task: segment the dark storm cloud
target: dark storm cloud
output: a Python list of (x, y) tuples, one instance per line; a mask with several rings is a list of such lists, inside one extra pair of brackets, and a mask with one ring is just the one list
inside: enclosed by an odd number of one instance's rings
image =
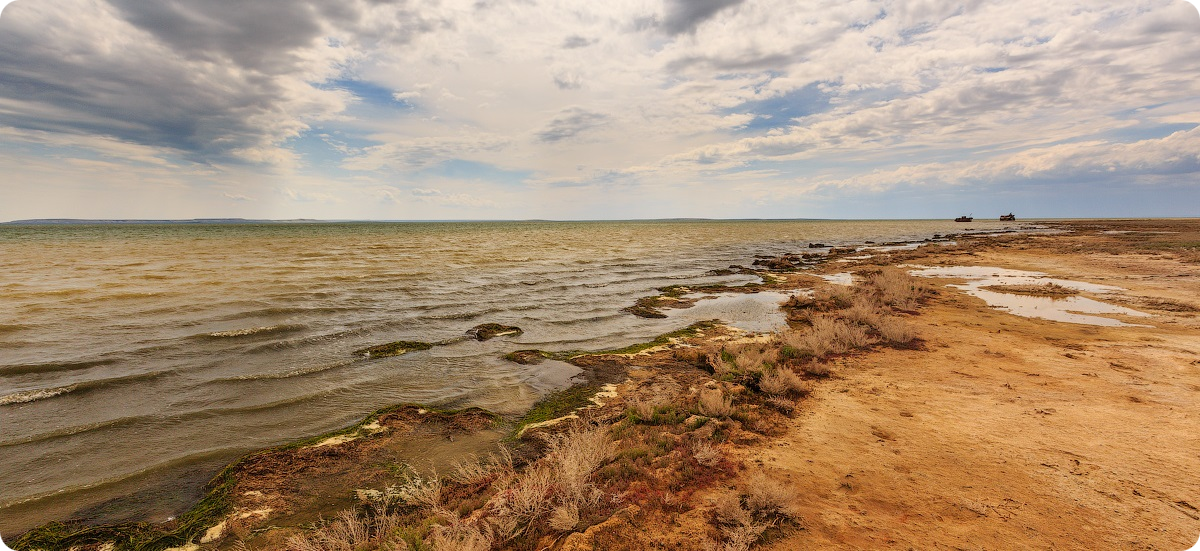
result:
[(406, 12), (401, 1), (361, 0), (342, 2), (274, 2), (267, 0), (157, 0), (153, 2), (111, 0), (111, 6), (73, 0), (50, 0), (6, 15), (0, 25), (0, 126), (111, 138), (133, 143), (170, 148), (199, 162), (222, 162), (238, 157), (255, 161), (252, 150), (266, 148), (298, 134), (308, 121), (339, 112), (345, 93), (315, 87), (322, 79), (333, 77), (344, 51), (330, 47), (327, 41), (385, 40), (398, 44), (436, 25)]
[(562, 48), (567, 49), (575, 49), (590, 46), (598, 41), (595, 39), (590, 39), (577, 35), (573, 35), (566, 38), (563, 43)]
[(579, 108), (572, 108), (565, 111), (549, 123), (547, 127), (541, 131), (537, 135), (540, 140), (546, 142), (557, 142), (574, 137), (583, 132), (605, 124), (608, 120), (608, 116), (600, 113), (592, 112)]
[(745, 0), (667, 0), (665, 17), (662, 23), (662, 28), (668, 33), (674, 35), (691, 32), (700, 24), (711, 18), (724, 9), (740, 4)]

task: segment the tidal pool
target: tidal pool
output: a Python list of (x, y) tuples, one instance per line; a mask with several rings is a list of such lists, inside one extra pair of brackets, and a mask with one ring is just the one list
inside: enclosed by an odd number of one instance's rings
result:
[(934, 267), (909, 265), (909, 273), (914, 276), (964, 279), (967, 283), (951, 285), (985, 301), (989, 306), (1020, 316), (1055, 321), (1102, 326), (1148, 327), (1144, 325), (1128, 323), (1100, 315), (1116, 315), (1134, 317), (1150, 317), (1146, 313), (1081, 296), (1057, 297), (1036, 296), (998, 292), (984, 287), (1020, 285), (1042, 285), (1050, 283), (1078, 291), (1101, 294), (1122, 291), (1121, 287), (1053, 278), (1044, 273), (979, 266)]

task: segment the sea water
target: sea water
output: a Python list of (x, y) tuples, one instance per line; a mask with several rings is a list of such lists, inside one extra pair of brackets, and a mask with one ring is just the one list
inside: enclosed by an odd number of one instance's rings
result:
[[(516, 415), (547, 392), (571, 383), (570, 365), (520, 365), (502, 360), (503, 353), (524, 348), (553, 350), (619, 348), (686, 325), (697, 315), (733, 318), (750, 329), (766, 331), (759, 303), (730, 299), (686, 315), (644, 320), (620, 310), (666, 284), (749, 283), (753, 275), (716, 276), (711, 270), (752, 263), (755, 256), (805, 251), (811, 241), (831, 245), (918, 240), (965, 229), (959, 223), (936, 221), (677, 221), (619, 222), (367, 223), (0, 225), (0, 533), (13, 534), (51, 520), (73, 518), (94, 522), (165, 519), (186, 509), (201, 495), (204, 483), (224, 465), (246, 452), (343, 427), (378, 408), (399, 403), (479, 407)], [(487, 321), (519, 326), (525, 333), (484, 342), (465, 340), (393, 358), (365, 359), (352, 352), (366, 346), (398, 340), (439, 341), (460, 337), (470, 327)], [(1004, 225), (986, 221), (973, 227), (998, 230)]]

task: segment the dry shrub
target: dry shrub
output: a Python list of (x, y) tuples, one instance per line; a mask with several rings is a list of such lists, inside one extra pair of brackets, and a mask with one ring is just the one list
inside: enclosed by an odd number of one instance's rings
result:
[(419, 474), (413, 473), (401, 486), (390, 486), (386, 488), (383, 494), (384, 505), (401, 505), (422, 508), (436, 508), (440, 506), (442, 487), (442, 481), (435, 471), (429, 477), (424, 477)]
[(814, 290), (814, 301), (820, 311), (826, 311), (845, 308), (852, 304), (853, 296), (849, 287), (841, 285), (825, 285)]
[(550, 437), (548, 451), (542, 459), (528, 468), (489, 500), (489, 515), (487, 519), (492, 526), (489, 532), (507, 541), (519, 535), (532, 523), (551, 512), (551, 527), (565, 531), (577, 525), (581, 506), (595, 505), (604, 494), (588, 481), (591, 475), (613, 456), (613, 447), (606, 428), (576, 424), (563, 433)]
[(318, 522), (315, 528), (304, 533), (291, 536), (287, 539), (287, 546), (294, 551), (356, 551), (369, 545), (376, 548), (388, 542), (396, 551), (408, 550), (408, 546), (403, 540), (389, 541), (398, 523), (398, 519), (391, 515), (382, 515), (360, 514), (352, 509), (342, 511), (334, 520)]
[(749, 479), (743, 492), (746, 505), (753, 515), (766, 516), (779, 515), (789, 517), (793, 516), (792, 505), (798, 497), (794, 489), (780, 482), (773, 480), (761, 472), (755, 472)]
[(767, 405), (785, 414), (790, 414), (794, 412), (796, 407), (796, 402), (788, 398), (780, 396), (771, 396), (766, 401)]
[(434, 550), (475, 551), (489, 551), (493, 545), (494, 536), (489, 526), (463, 520), (453, 513), (445, 513), (448, 523), (431, 525), (427, 541)]
[(488, 519), (497, 534), (505, 539), (509, 539), (520, 534), (529, 523), (543, 515), (549, 508), (555, 481), (555, 477), (549, 466), (544, 463), (540, 463), (527, 469), (511, 484), (499, 492), (489, 501), (491, 514)]
[(692, 452), (693, 456), (700, 465), (711, 468), (717, 466), (723, 458), (723, 456), (718, 448), (706, 441), (698, 440), (692, 444)]
[(749, 524), (724, 527), (722, 531), (726, 540), (720, 551), (747, 551), (756, 543), (768, 526), (765, 524)]
[(883, 339), (891, 343), (904, 344), (916, 339), (918, 335), (912, 326), (904, 321), (892, 316), (884, 316), (875, 324), (875, 328)]
[(714, 511), (717, 522), (724, 538), (724, 545), (708, 544), (707, 548), (722, 551), (746, 551), (757, 542), (762, 533), (766, 530), (768, 524), (755, 521), (752, 512), (744, 507), (738, 495), (734, 494), (727, 494), (717, 499), (714, 505)]
[(630, 398), (630, 408), (640, 421), (648, 421), (653, 419), (655, 412), (661, 407), (667, 404), (668, 400), (661, 396), (655, 396), (648, 398), (640, 396), (636, 396)]
[(833, 354), (840, 354), (869, 345), (872, 341), (866, 329), (858, 325), (830, 316), (823, 315), (812, 317), (812, 327), (807, 330), (785, 332), (782, 338), (785, 344), (798, 350), (805, 351), (816, 357), (824, 357)]
[(453, 470), (451, 474), (451, 479), (461, 484), (470, 485), (482, 482), (499, 474), (507, 474), (513, 472), (513, 466), (511, 453), (507, 448), (500, 446), (498, 455), (490, 452), (486, 458), (481, 458), (472, 452), (465, 460), (455, 460), (452, 464)]
[(551, 467), (554, 474), (560, 501), (565, 504), (580, 504), (594, 495), (593, 488), (587, 481), (590, 475), (613, 456), (613, 447), (606, 429), (599, 427), (583, 427), (576, 425), (563, 434), (555, 436), (545, 460)]
[(578, 506), (574, 503), (567, 503), (558, 506), (553, 511), (549, 520), (549, 524), (552, 529), (560, 531), (571, 531), (579, 524), (579, 511)]
[(710, 390), (702, 390), (699, 397), (698, 406), (700, 413), (709, 417), (723, 418), (731, 415), (734, 411), (732, 403), (732, 398), (724, 395), (721, 391), (716, 389)]
[(913, 310), (918, 306), (919, 300), (929, 293), (929, 286), (919, 279), (908, 274), (901, 270), (889, 267), (867, 276), (866, 281), (870, 286), (874, 287), (881, 301), (885, 304), (902, 310)]
[(744, 348), (736, 353), (734, 364), (738, 371), (742, 373), (753, 373), (761, 371), (764, 364), (767, 362), (770, 355), (760, 349), (752, 348)]
[(709, 352), (705, 356), (705, 362), (713, 371), (714, 377), (721, 378), (731, 372), (731, 365), (724, 359), (728, 352), (720, 348)]
[(830, 377), (832, 370), (829, 365), (814, 361), (804, 364), (801, 368), (806, 374), (817, 377)]
[(874, 327), (883, 315), (878, 303), (871, 297), (864, 295), (857, 295), (854, 300), (852, 305), (841, 313), (842, 317), (846, 320), (866, 326)]
[(790, 394), (803, 395), (807, 393), (807, 389), (804, 383), (796, 373), (790, 369), (785, 367), (778, 367), (768, 372), (764, 373), (759, 382), (759, 389), (765, 393), (776, 396), (781, 396)]

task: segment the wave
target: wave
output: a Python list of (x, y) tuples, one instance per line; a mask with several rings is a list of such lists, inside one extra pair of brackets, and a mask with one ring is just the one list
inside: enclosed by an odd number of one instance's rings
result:
[(69, 393), (80, 393), (106, 387), (116, 386), (122, 384), (137, 383), (156, 378), (171, 372), (166, 371), (137, 374), (80, 382), (53, 388), (35, 389), (24, 390), (0, 396), (0, 406), (35, 402), (52, 398)]
[(364, 358), (356, 358), (354, 359), (328, 364), (299, 368), (283, 372), (244, 375), (226, 378), (216, 379), (210, 382), (218, 383), (223, 382), (250, 381), (257, 380), (278, 380), (314, 374), (323, 372), (354, 364), (362, 360)]
[(19, 324), (6, 324), (0, 323), (0, 334), (12, 333), (24, 330), (31, 328), (31, 326)]
[(54, 362), (31, 364), (0, 365), (0, 374), (5, 375), (18, 375), (81, 370), (118, 363), (116, 359), (103, 359), (95, 360)]
[(127, 416), (91, 423), (60, 428), (46, 432), (24, 436), (12, 440), (0, 442), (0, 449), (31, 444), (40, 444), (89, 432), (101, 430), (113, 430), (143, 425), (159, 429), (181, 425), (193, 420), (214, 418), (226, 415), (252, 414), (277, 408), (297, 405), (325, 396), (329, 391), (322, 391), (282, 399), (260, 404), (236, 406), (202, 408), (168, 415), (151, 414)]
[(71, 392), (77, 389), (79, 385), (68, 385), (68, 386), (46, 389), (35, 389), (15, 392), (10, 394), (0, 396), (0, 406), (27, 403), (50, 398)]
[(270, 334), (299, 331), (307, 328), (301, 324), (280, 324), (282, 325), (264, 326), (238, 329), (214, 332), (198, 335), (198, 337), (205, 338), (234, 338), (262, 334)]
[(572, 319), (558, 320), (549, 320), (545, 323), (558, 326), (569, 326), (592, 323), (597, 323), (619, 318), (625, 317), (629, 314), (621, 313), (611, 313), (609, 314), (604, 314), (588, 317)]

